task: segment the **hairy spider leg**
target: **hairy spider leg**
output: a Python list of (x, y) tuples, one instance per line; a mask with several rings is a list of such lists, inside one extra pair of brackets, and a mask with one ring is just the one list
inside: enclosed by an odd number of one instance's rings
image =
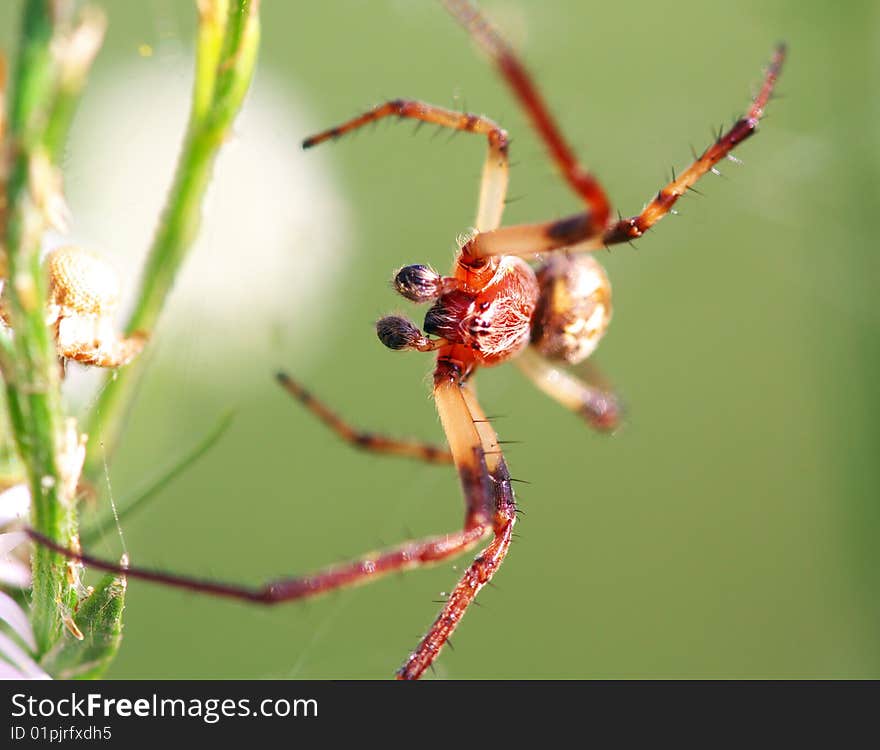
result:
[(638, 215), (622, 219), (598, 230), (589, 213), (582, 213), (549, 222), (517, 225), (478, 234), (462, 249), (466, 256), (476, 259), (499, 255), (529, 256), (564, 248), (576, 251), (590, 251), (639, 238), (670, 211), (674, 204), (704, 175), (709, 172), (737, 146), (755, 133), (782, 67), (786, 52), (785, 45), (778, 45), (766, 73), (762, 87), (747, 113), (711, 145), (683, 172), (663, 187)]
[(25, 532), (37, 543), (70, 559), (99, 570), (201, 594), (267, 605), (272, 605), (304, 599), (339, 589), (373, 581), (386, 574), (436, 563), (458, 554), (476, 544), (488, 531), (488, 527), (469, 518), (466, 530), (407, 542), (368, 554), (355, 560), (324, 568), (308, 575), (282, 579), (255, 587), (121, 564), (68, 548), (32, 529)]
[(82, 552), (70, 549), (31, 529), (27, 533), (36, 542), (71, 559), (100, 570), (195, 592), (263, 604), (274, 604), (302, 599), (340, 588), (370, 581), (390, 572), (418, 567), (444, 560), (471, 547), (490, 531), (493, 521), (491, 487), (484, 472), (478, 469), (486, 463), (479, 458), (483, 449), (479, 434), (473, 424), (459, 388), (456, 397), (440, 397), (441, 412), (451, 426), (448, 432), (451, 451), (458, 469), (465, 498), (465, 516), (462, 530), (451, 533), (408, 542), (364, 556), (353, 561), (328, 567), (309, 575), (275, 581), (259, 587), (251, 587), (116, 563)]
[(391, 437), (370, 431), (358, 430), (345, 421), (285, 372), (279, 372), (276, 376), (282, 387), (343, 440), (356, 448), (371, 452), (420, 460), (432, 464), (448, 464), (453, 462), (452, 453), (444, 446), (418, 441)]
[(507, 132), (490, 119), (483, 116), (459, 112), (415, 100), (395, 99), (380, 105), (346, 122), (305, 139), (302, 144), (305, 150), (328, 140), (337, 138), (376, 120), (392, 116), (413, 119), (451, 129), (485, 135), (488, 140), (488, 153), (484, 164), (475, 227), (479, 232), (496, 228), (500, 224), (507, 190), (509, 176), (508, 153), (509, 141)]
[(548, 361), (537, 352), (530, 348), (515, 360), (518, 367), (532, 382), (539, 389), (566, 408), (585, 419), (590, 426), (600, 432), (610, 432), (616, 429), (620, 423), (622, 409), (617, 396), (604, 383), (596, 382), (601, 379), (594, 367), (587, 367), (588, 379), (582, 380), (558, 365)]
[(455, 19), (469, 32), (471, 36), (490, 58), (530, 119), (532, 125), (544, 143), (566, 182), (584, 201), (590, 209), (589, 222), (594, 231), (599, 232), (606, 228), (611, 210), (609, 199), (595, 177), (580, 164), (561, 132), (527, 70), (509, 45), (491, 24), (471, 3), (464, 0), (443, 0), (443, 4)]
[(727, 132), (722, 134), (680, 175), (664, 186), (638, 216), (620, 220), (604, 233), (600, 245), (604, 246), (628, 241), (640, 237), (667, 214), (680, 197), (738, 145), (755, 133), (759, 122), (764, 114), (764, 109), (769, 100), (785, 59), (786, 47), (780, 43), (776, 49), (766, 72), (762, 87), (748, 112), (735, 123)]
[[(490, 501), (492, 539), (487, 547), (478, 554), (449, 596), (439, 615), (397, 674), (398, 679), (409, 680), (418, 679), (437, 657), (482, 587), (489, 583), (507, 555), (516, 518), (516, 507), (509, 473), (494, 429), (480, 407), (472, 390), (461, 383), (462, 368), (451, 355), (463, 347), (449, 347), (448, 351), (440, 353), (434, 375), (434, 396), (443, 427), (453, 449), (466, 498), (470, 496), (483, 497)], [(480, 444), (463, 454), (456, 454), (455, 446), (470, 447), (476, 437)]]
[(312, 574), (274, 581), (261, 586), (253, 587), (115, 563), (86, 553), (69, 549), (32, 529), (26, 531), (34, 541), (83, 564), (105, 571), (195, 592), (264, 604), (274, 604), (302, 599), (340, 588), (368, 582), (390, 572), (404, 570), (438, 562), (460, 553), (477, 543), (492, 528), (492, 502), (490, 485), (475, 467), (478, 462), (474, 456), (482, 452), (482, 443), (458, 388), (458, 398), (441, 398), (438, 404), (450, 427), (447, 432), (451, 452), (460, 477), (465, 499), (465, 515), (462, 530), (455, 532), (408, 542), (363, 556), (355, 560), (327, 567)]
[(493, 537), (489, 545), (470, 565), (435, 622), (397, 675), (403, 679), (416, 679), (428, 668), (454, 630), (469, 605), (501, 564), (509, 547), (516, 510), (508, 472), (494, 430), (480, 409), (472, 392), (461, 384), (461, 368), (441, 358), (435, 373), (434, 396), (458, 472), (465, 500), (465, 519), (460, 531), (406, 543), (361, 557), (353, 561), (328, 567), (309, 575), (275, 581), (259, 587), (251, 587), (116, 563), (83, 552), (72, 550), (31, 529), (27, 533), (37, 543), (92, 568), (189, 591), (267, 605), (300, 600), (341, 588), (369, 582), (387, 573), (421, 567), (442, 561), (467, 550), (492, 531)]

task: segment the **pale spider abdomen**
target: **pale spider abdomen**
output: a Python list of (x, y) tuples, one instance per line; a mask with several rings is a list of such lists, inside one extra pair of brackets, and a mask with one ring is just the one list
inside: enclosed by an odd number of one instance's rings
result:
[(590, 255), (572, 256), (560, 255), (551, 257), (537, 272), (540, 296), (532, 325), (531, 341), (538, 351), (547, 358), (573, 364), (583, 361), (593, 352), (607, 329), (612, 313), (610, 283), (604, 268)]
[(471, 349), (477, 362), (484, 366), (499, 364), (521, 352), (529, 344), (531, 320), (538, 302), (539, 286), (533, 270), (524, 260), (513, 256), (502, 256), (491, 278), (477, 293), (458, 289), (442, 295), (426, 315), (424, 325), (425, 331), (442, 337), (451, 343), (466, 345)]
[(137, 331), (126, 338), (116, 331), (115, 315), (120, 302), (120, 285), (114, 269), (96, 253), (77, 247), (68, 246), (56, 249), (48, 254), (45, 261), (48, 283), (47, 323), (54, 331), (58, 355), (62, 360), (71, 359), (86, 365), (115, 368), (127, 364), (141, 351), (146, 340), (146, 334)]
[(120, 292), (118, 278), (113, 268), (96, 253), (77, 247), (68, 246), (56, 249), (48, 254), (45, 261), (48, 277), (50, 305), (56, 305), (68, 314), (105, 316), (113, 313), (119, 304)]

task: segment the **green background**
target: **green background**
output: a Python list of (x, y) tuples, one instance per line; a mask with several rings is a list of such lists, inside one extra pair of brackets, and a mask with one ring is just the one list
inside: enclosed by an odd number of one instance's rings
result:
[[(788, 40), (791, 56), (762, 132), (737, 152), (746, 165), (720, 164), (726, 179), (707, 176), (696, 196), (637, 244), (602, 255), (615, 289), (615, 319), (596, 357), (629, 406), (627, 423), (613, 438), (597, 435), (530, 386), (513, 366), (480, 373), (480, 398), (503, 438), (524, 440), (507, 453), (525, 515), (496, 589), (486, 589), (437, 663), (437, 675), (452, 678), (712, 677), (880, 677), (878, 390), (871, 374), (880, 365), (877, 243), (880, 56), (880, 6), (870, 2), (540, 2), (485, 3), (518, 42), (566, 132), (623, 213), (637, 212), (670, 172), (689, 161), (689, 142), (702, 149), (719, 123), (742, 111), (776, 40)], [(333, 179), (349, 209), (350, 260), (318, 307), (290, 315), (271, 358), (228, 363), (218, 347), (213, 369), (187, 367), (184, 340), (158, 350), (113, 469), (113, 495), (122, 498), (203, 435), (226, 408), (238, 409), (232, 429), (209, 455), (124, 528), (133, 562), (250, 583), (299, 572), (406, 537), (453, 529), (463, 512), (453, 471), (353, 452), (284, 396), (271, 379), (274, 367), (287, 368), (360, 426), (435, 440), (441, 432), (428, 395), (429, 356), (384, 351), (371, 329), (379, 314), (405, 308), (386, 283), (395, 268), (412, 261), (446, 265), (455, 236), (471, 222), (485, 143), (476, 138), (417, 135), (401, 124), (328, 146)], [(433, 2), (263, 2), (264, 38), (258, 75), (270, 70), (293, 87), (322, 124), (331, 125), (388, 96), (410, 96), (445, 105), (460, 101), (501, 121), (513, 136), (512, 196), (506, 223), (547, 219), (577, 210), (509, 94), (460, 29)], [(110, 677), (200, 677), (383, 678), (391, 675), (435, 616), (439, 592), (452, 588), (465, 559), (304, 603), (266, 610), (130, 583), (123, 646)], [(138, 60), (138, 46), (168, 31), (187, 49), (195, 16), (187, 1), (105, 2), (111, 25), (99, 69)], [(10, 3), (0, 18), (8, 47), (17, 4)], [(257, 336), (242, 309), (241, 328), (229, 336)], [(97, 551), (117, 555), (119, 541), (111, 535)], [(293, 236), (294, 253), (323, 252)], [(183, 78), (192, 56), (179, 58)]]

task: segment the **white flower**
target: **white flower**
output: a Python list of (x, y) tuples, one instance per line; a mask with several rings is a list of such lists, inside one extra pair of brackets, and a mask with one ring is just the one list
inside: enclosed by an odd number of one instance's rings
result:
[[(35, 661), (32, 656), (37, 648), (35, 638), (28, 615), (9, 594), (0, 590), (0, 624), (7, 627), (0, 627), (0, 679), (52, 679)], [(30, 568), (26, 559), (12, 553), (30, 540), (24, 531), (13, 530), (21, 520), (27, 518), (30, 508), (30, 492), (25, 484), (18, 484), (0, 493), (0, 584), (21, 589), (31, 587)]]
[[(4, 630), (0, 630), (0, 679), (52, 679), (36, 662), (31, 656), (36, 650), (35, 637), (27, 614), (12, 597), (0, 590), (0, 620), (7, 625), (11, 635)], [(15, 535), (13, 534), (0, 535), (0, 539)], [(22, 532), (18, 532), (22, 537), (27, 538)]]
[(19, 521), (27, 518), (30, 508), (30, 492), (25, 484), (18, 484), (0, 493), (0, 584), (16, 588), (28, 588), (31, 584), (31, 573), (27, 558), (14, 554), (14, 550), (28, 538), (23, 532), (13, 530), (19, 525)]

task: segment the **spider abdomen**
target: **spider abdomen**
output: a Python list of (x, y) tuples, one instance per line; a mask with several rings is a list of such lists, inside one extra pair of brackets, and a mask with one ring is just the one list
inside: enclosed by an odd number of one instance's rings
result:
[(610, 283), (603, 267), (591, 256), (578, 256), (552, 255), (545, 264), (538, 269), (537, 280), (540, 287), (540, 296), (533, 320), (531, 342), (543, 356), (570, 364), (581, 362), (592, 354), (608, 327), (612, 313)]
[(499, 364), (516, 355), (529, 344), (532, 316), (538, 303), (539, 287), (534, 271), (525, 261), (513, 256), (501, 256), (492, 278), (479, 290), (458, 289), (442, 295), (426, 314), (424, 328), (426, 332), (443, 337), (449, 342), (467, 346), (473, 351), (476, 362), (484, 366)]
[(54, 250), (46, 256), (45, 264), (47, 269), (50, 303), (80, 315), (94, 315), (101, 316), (114, 313), (119, 302), (120, 292), (119, 283), (114, 270), (97, 254), (78, 247), (65, 246)]

